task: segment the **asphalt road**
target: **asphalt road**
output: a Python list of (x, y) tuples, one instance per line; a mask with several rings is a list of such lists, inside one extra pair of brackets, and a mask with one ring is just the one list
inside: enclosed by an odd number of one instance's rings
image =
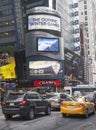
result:
[(96, 130), (96, 114), (94, 115), (90, 115), (87, 119), (83, 118), (82, 118), (79, 116), (73, 116), (65, 117), (63, 118), (59, 111), (52, 111), (51, 115), (47, 116), (46, 117), (43, 113), (38, 115), (34, 120), (29, 120), (23, 119), (18, 116), (16, 116), (11, 120), (6, 120), (2, 114), (0, 111), (0, 130)]

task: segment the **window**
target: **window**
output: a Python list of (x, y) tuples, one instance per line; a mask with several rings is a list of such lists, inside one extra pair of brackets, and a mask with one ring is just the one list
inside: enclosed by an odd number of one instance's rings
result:
[(75, 33), (79, 33), (79, 29), (75, 29), (74, 32)]
[(85, 20), (88, 20), (88, 18), (89, 17), (85, 16)]
[(85, 22), (85, 26), (88, 26), (88, 22)]
[(85, 11), (85, 15), (87, 15), (87, 11)]
[(89, 34), (87, 32), (87, 37), (89, 37)]
[(28, 99), (38, 99), (38, 98), (37, 94), (28, 94)]
[(79, 20), (75, 20), (75, 24), (79, 24)]
[(14, 20), (8, 20), (0, 22), (0, 27), (7, 27), (15, 25), (14, 24)]
[(67, 97), (65, 101), (72, 101), (72, 99), (68, 97)]
[(74, 3), (73, 8), (74, 8), (78, 7), (78, 3)]
[(12, 14), (12, 9), (10, 9), (8, 10), (0, 11), (0, 16), (2, 17), (7, 16)]
[(78, 11), (76, 11), (75, 13), (74, 11), (74, 16), (78, 16)]
[(84, 0), (84, 4), (87, 4), (87, 2), (88, 1)]
[(88, 55), (90, 55), (90, 51), (88, 51)]
[(84, 9), (87, 9), (87, 5), (84, 5)]
[(87, 28), (86, 26), (85, 31), (88, 32), (88, 27)]
[(53, 9), (56, 9), (56, 0), (53, 0)]
[(80, 40), (79, 36), (78, 38), (75, 39), (75, 42), (79, 42)]
[(67, 95), (63, 94), (60, 94), (60, 98), (64, 100), (65, 99), (67, 98)]

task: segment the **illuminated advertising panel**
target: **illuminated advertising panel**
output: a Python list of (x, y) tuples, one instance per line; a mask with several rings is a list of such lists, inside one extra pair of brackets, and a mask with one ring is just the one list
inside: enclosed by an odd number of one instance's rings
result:
[(60, 86), (60, 80), (34, 80), (34, 84), (35, 88), (37, 86)]
[(42, 37), (38, 37), (37, 40), (37, 51), (38, 51), (42, 52), (40, 51), (49, 52), (58, 52), (59, 50), (59, 39), (57, 38), (48, 38)]
[(28, 16), (28, 30), (41, 30), (39, 29), (48, 30), (59, 31), (60, 32), (61, 31), (61, 27), (60, 18), (56, 16), (52, 15), (44, 14), (32, 14)]
[(63, 72), (63, 70), (62, 63), (59, 61), (29, 61), (29, 75), (32, 76), (62, 76)]
[(69, 77), (69, 79), (72, 79), (70, 80), (74, 79), (78, 80), (83, 81), (84, 77), (83, 73), (84, 75), (83, 62), (83, 58), (75, 54), (67, 49), (64, 50), (65, 54), (65, 65), (64, 63), (65, 71), (65, 75)]
[(16, 78), (15, 71), (15, 63), (14, 52), (14, 48), (11, 46), (3, 46), (1, 47), (0, 48), (0, 80), (2, 81), (3, 80)]

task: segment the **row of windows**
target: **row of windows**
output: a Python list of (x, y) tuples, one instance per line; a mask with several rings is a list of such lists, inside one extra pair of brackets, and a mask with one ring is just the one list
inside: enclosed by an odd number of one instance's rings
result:
[(7, 9), (9, 10), (0, 11), (0, 17), (8, 16), (13, 14), (12, 9)]
[(12, 36), (16, 35), (15, 34), (15, 32), (13, 31), (8, 32), (0, 33), (0, 38), (6, 38)]
[(0, 0), (0, 3), (11, 2), (11, 0)]
[(0, 22), (0, 28), (3, 27), (8, 27), (14, 25), (14, 20), (10, 20), (12, 21), (8, 21)]

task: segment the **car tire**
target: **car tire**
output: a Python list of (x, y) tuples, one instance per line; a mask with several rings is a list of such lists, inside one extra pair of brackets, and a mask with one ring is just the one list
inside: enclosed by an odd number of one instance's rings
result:
[(62, 112), (62, 117), (65, 117), (66, 115), (67, 114), (63, 114)]
[(12, 119), (12, 115), (6, 114), (4, 115), (7, 120)]
[(84, 116), (86, 118), (88, 118), (89, 115), (88, 110), (86, 110)]
[(34, 119), (35, 113), (35, 112), (34, 108), (30, 108), (30, 110), (28, 114), (28, 119), (30, 120)]
[(48, 106), (46, 109), (45, 113), (46, 115), (50, 115), (51, 113), (51, 106)]
[(69, 114), (65, 114), (66, 117), (69, 117)]
[(95, 108), (94, 106), (92, 114), (95, 114)]

